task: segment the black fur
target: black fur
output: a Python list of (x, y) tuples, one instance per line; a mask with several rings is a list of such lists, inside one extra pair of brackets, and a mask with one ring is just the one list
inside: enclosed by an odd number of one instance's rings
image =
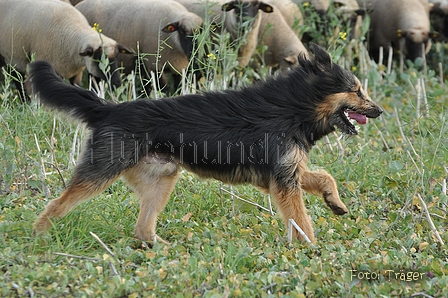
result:
[[(298, 146), (306, 155), (317, 140), (335, 130), (335, 125), (328, 125), (328, 119), (318, 120), (316, 105), (324, 101), (331, 94), (353, 92), (356, 82), (353, 75), (332, 62), (330, 57), (322, 48), (314, 47), (315, 57), (309, 60), (299, 56), (299, 67), (284, 75), (278, 76), (240, 90), (230, 90), (219, 92), (206, 92), (200, 95), (187, 95), (157, 100), (144, 99), (116, 104), (101, 99), (92, 92), (67, 84), (58, 77), (47, 62), (37, 61), (30, 65), (29, 79), (33, 89), (44, 105), (66, 112), (86, 123), (92, 130), (91, 138), (87, 142), (83, 158), (85, 162), (80, 162), (74, 175), (90, 175), (84, 179), (103, 177), (105, 179), (118, 175), (125, 169), (134, 165), (147, 154), (162, 153), (166, 162), (174, 160), (187, 168), (204, 176), (217, 178), (232, 183), (254, 183), (253, 176), (262, 177), (255, 182), (258, 186), (267, 187), (271, 178), (284, 175), (284, 163), (282, 159), (291, 148)], [(228, 173), (225, 177), (218, 173)]]

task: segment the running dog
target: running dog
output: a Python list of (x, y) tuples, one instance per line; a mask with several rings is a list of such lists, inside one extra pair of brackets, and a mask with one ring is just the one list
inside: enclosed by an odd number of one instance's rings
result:
[[(315, 142), (336, 129), (347, 135), (358, 134), (350, 119), (364, 125), (368, 118), (377, 118), (383, 111), (364, 91), (358, 79), (351, 73), (332, 62), (330, 55), (315, 44), (313, 57), (299, 56), (299, 66), (282, 75), (271, 77), (263, 81), (241, 89), (165, 98), (159, 100), (143, 99), (128, 102), (116, 103), (99, 98), (95, 93), (68, 84), (58, 77), (49, 63), (40, 60), (30, 65), (29, 78), (33, 93), (37, 95), (43, 105), (64, 112), (85, 123), (91, 131), (68, 187), (64, 190), (59, 198), (50, 201), (35, 223), (36, 233), (48, 230), (53, 219), (63, 217), (77, 204), (103, 191), (117, 179), (122, 178), (140, 198), (140, 211), (135, 229), (136, 238), (154, 243), (163, 240), (156, 235), (156, 218), (166, 204), (175, 186), (181, 167), (202, 177), (217, 179), (230, 184), (240, 184), (249, 183), (270, 194), (285, 223), (292, 218), (311, 240), (315, 241), (313, 227), (302, 198), (302, 190), (321, 196), (332, 211), (339, 216), (349, 211), (340, 199), (335, 181), (326, 171), (309, 171), (307, 167), (308, 155)], [(304, 240), (300, 234), (296, 232), (295, 237)]]

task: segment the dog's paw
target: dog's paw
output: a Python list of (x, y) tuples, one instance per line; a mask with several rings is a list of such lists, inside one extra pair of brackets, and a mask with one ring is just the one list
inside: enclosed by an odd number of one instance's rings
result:
[(344, 205), (340, 206), (336, 206), (330, 207), (334, 214), (339, 215), (343, 215), (349, 212), (348, 211), (348, 210), (346, 206)]
[(34, 222), (33, 227), (33, 233), (34, 235), (41, 234), (46, 231), (47, 231), (51, 228), (52, 224), (48, 217), (44, 216), (41, 216)]
[(171, 243), (163, 239), (156, 234), (150, 234), (145, 231), (145, 232), (140, 231), (142, 230), (137, 229), (136, 228), (134, 232), (136, 237), (137, 238), (143, 242), (145, 242), (149, 244), (150, 246), (154, 246), (156, 243), (160, 243), (166, 245), (170, 245)]
[(164, 240), (155, 234), (154, 237), (150, 240), (143, 240), (139, 238), (133, 238), (135, 239), (131, 242), (130, 247), (134, 249), (142, 249), (146, 250), (154, 248), (157, 244), (165, 245), (169, 246), (172, 244), (169, 242)]
[(157, 243), (160, 243), (166, 245), (171, 245), (171, 243), (165, 240), (158, 236), (158, 235), (155, 234), (151, 236), (152, 240), (151, 238), (151, 243), (153, 246)]
[(327, 205), (332, 211), (334, 214), (339, 215), (343, 215), (347, 213), (348, 213), (348, 209), (345, 205), (340, 199), (338, 195), (337, 196), (331, 195), (333, 194), (324, 193), (323, 197)]

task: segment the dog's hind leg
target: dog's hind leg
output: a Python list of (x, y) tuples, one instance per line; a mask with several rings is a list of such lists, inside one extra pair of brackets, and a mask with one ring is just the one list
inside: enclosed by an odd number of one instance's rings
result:
[(306, 192), (317, 195), (323, 197), (328, 207), (332, 210), (334, 214), (339, 215), (347, 214), (348, 210), (344, 203), (340, 199), (336, 183), (333, 177), (324, 170), (316, 171), (308, 171), (308, 170), (302, 173), (302, 187)]
[(68, 188), (64, 190), (59, 198), (51, 200), (47, 205), (45, 209), (34, 223), (34, 228), (37, 233), (39, 233), (49, 229), (52, 225), (51, 220), (55, 218), (60, 218), (64, 216), (77, 204), (88, 199), (101, 192), (111, 185), (118, 177), (106, 179), (92, 179), (88, 180), (85, 178), (75, 174), (72, 179)]
[(179, 174), (177, 164), (170, 162), (162, 164), (148, 164), (142, 161), (138, 165), (128, 170), (123, 173), (123, 178), (129, 186), (133, 189), (140, 199), (140, 211), (134, 231), (137, 238), (143, 241), (148, 241), (152, 243), (159, 241), (164, 243), (168, 243), (156, 235), (156, 222), (158, 214), (162, 211), (168, 201), (177, 181)]

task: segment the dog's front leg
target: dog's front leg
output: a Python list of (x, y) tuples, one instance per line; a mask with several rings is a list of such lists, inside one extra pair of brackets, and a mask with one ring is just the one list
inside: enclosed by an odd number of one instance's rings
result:
[[(315, 242), (313, 225), (310, 217), (308, 216), (307, 211), (302, 198), (302, 190), (299, 188), (291, 188), (282, 184), (278, 182), (273, 182), (270, 186), (270, 194), (282, 217), (287, 227), (289, 219), (293, 219), (299, 226), (304, 232), (312, 242)], [(294, 229), (293, 233), (293, 237), (297, 238), (300, 240), (304, 240), (302, 236)]]
[(169, 164), (151, 165), (140, 162), (138, 165), (128, 170), (123, 174), (123, 178), (134, 191), (140, 200), (140, 210), (134, 232), (137, 238), (143, 241), (147, 241), (153, 244), (156, 242), (169, 243), (156, 235), (156, 222), (158, 214), (162, 211), (170, 197), (179, 176), (177, 168), (174, 164)]
[(340, 199), (336, 183), (333, 177), (324, 170), (316, 171), (307, 171), (309, 170), (303, 172), (302, 177), (302, 187), (306, 192), (317, 195), (323, 197), (328, 207), (332, 210), (334, 214), (339, 215), (347, 214), (348, 210), (344, 203)]

